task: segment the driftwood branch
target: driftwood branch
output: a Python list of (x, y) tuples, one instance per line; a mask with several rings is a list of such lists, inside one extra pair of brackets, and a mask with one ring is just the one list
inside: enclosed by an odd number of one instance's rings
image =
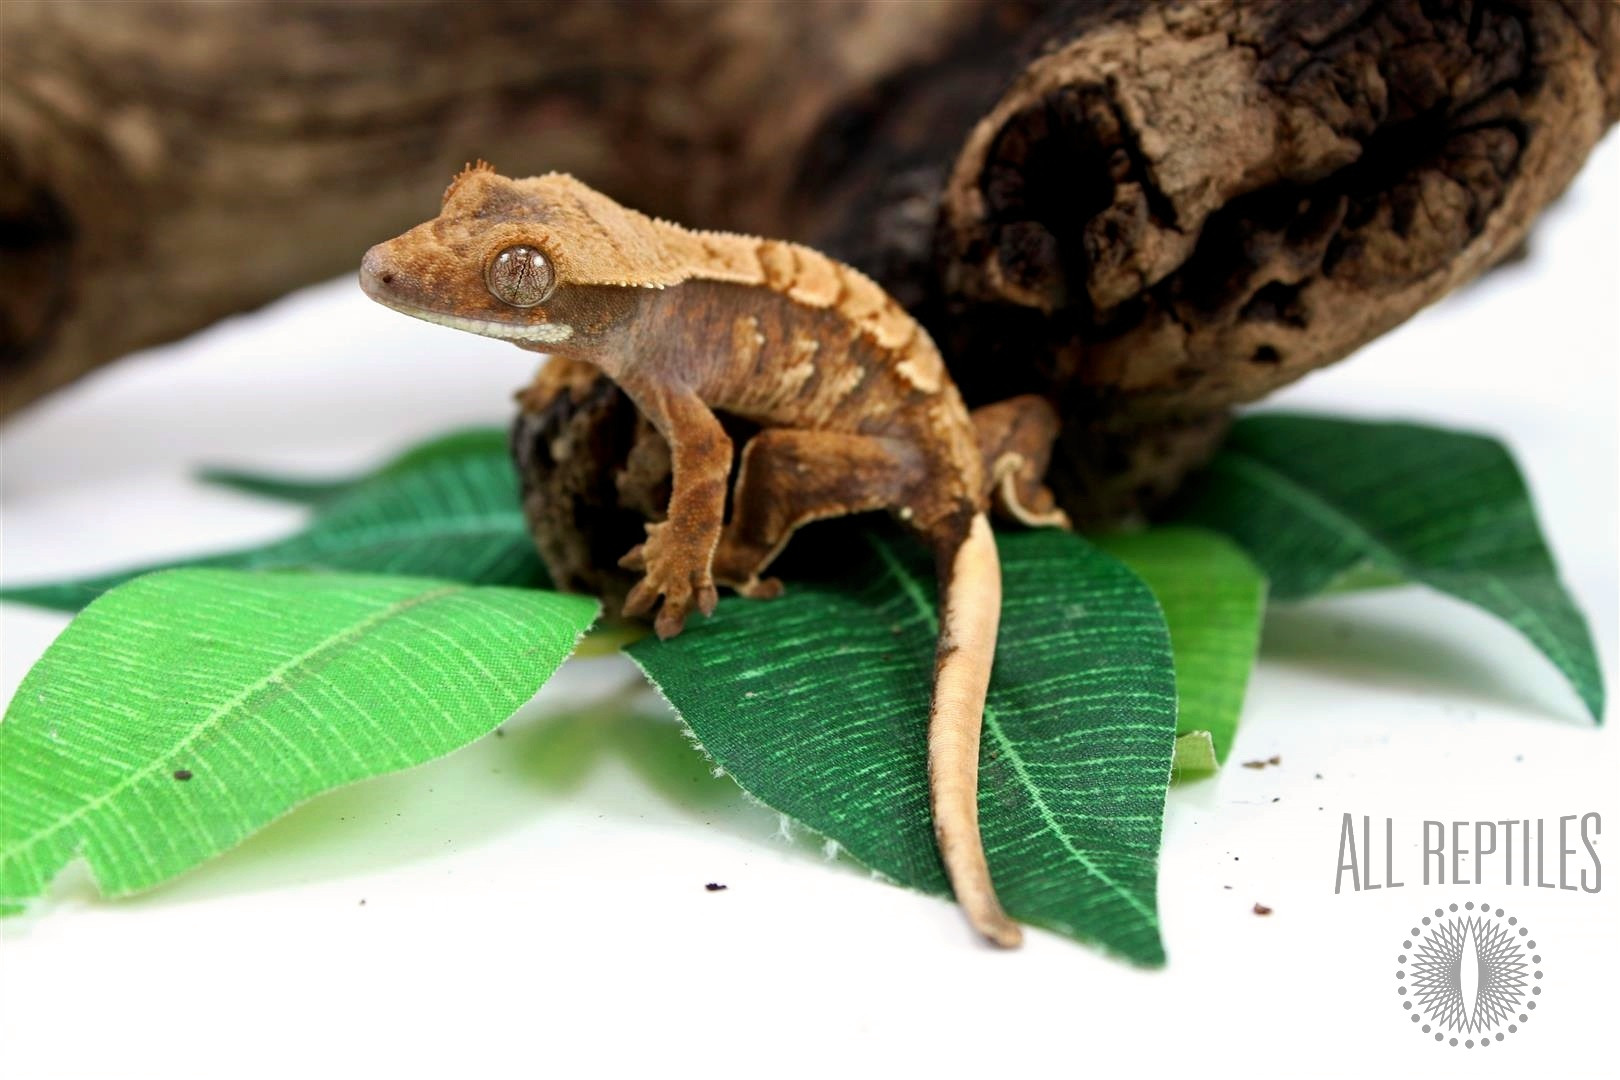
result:
[[(1600, 3), (1165, 3), (1125, 1), (1052, 6), (1030, 22), (983, 25), (945, 45), (938, 60), (905, 67), (828, 119), (809, 145), (783, 220), (799, 235), (870, 271), (930, 326), (972, 404), (1033, 390), (1057, 400), (1065, 425), (1052, 480), (1071, 516), (1101, 524), (1150, 513), (1219, 442), (1231, 408), (1342, 357), (1520, 248), (1537, 212), (1563, 189), (1620, 108), (1620, 10)], [(633, 411), (608, 385), (578, 386), (588, 373), (552, 373), (530, 389), (515, 433), (537, 538), (560, 580), (610, 595), (623, 586), (613, 564), (662, 490)]]
[[(1199, 0), (1095, 0), (1085, 3), (679, 0), (581, 4), (268, 2), (14, 3), (6, 5), (0, 84), (0, 394), (12, 408), (127, 350), (172, 338), (351, 266), (365, 246), (430, 214), (446, 178), (464, 159), (486, 156), (511, 175), (564, 168), (625, 202), (687, 223), (805, 239), (871, 272), (930, 327), (972, 403), (1035, 390), (1056, 400), (1066, 421), (1052, 479), (1072, 515), (1093, 523), (1148, 513), (1218, 441), (1229, 409), (1345, 355), (1512, 252), (1620, 110), (1620, 6), (1595, 0)], [(628, 406), (588, 371), (557, 369), (526, 393), (516, 439), (539, 543), (563, 582), (610, 589), (613, 562), (659, 505), (661, 448)]]
[(1079, 516), (1106, 520), (1152, 505), (1204, 456), (1227, 410), (1341, 358), (1518, 249), (1538, 212), (1565, 187), (1620, 108), (1620, 8), (1596, 3), (1389, 2), (1150, 5), (1128, 19), (1058, 30), (973, 131), (952, 164), (935, 239), (934, 322), (972, 396), (1000, 396), (1026, 385), (1057, 394), (1066, 423), (1058, 478), (1066, 504)]
[(449, 177), (466, 161), (485, 156), (513, 176), (562, 169), (649, 211), (705, 225), (774, 230), (797, 150), (828, 113), (895, 68), (932, 56), (981, 6), (978, 1), (758, 3), (753, 0), (609, 0), (591, 3), (425, 2), (129, 0), (121, 3), (7, 0), (0, 35), (0, 406), (11, 409), (133, 349), (175, 338), (298, 287), (354, 268), (363, 249), (431, 214)]

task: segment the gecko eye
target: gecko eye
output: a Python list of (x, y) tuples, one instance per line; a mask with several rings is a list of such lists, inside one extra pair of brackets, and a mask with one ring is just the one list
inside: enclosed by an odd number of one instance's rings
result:
[(485, 277), (488, 289), (498, 300), (515, 307), (531, 307), (540, 303), (550, 295), (555, 281), (555, 274), (551, 263), (544, 253), (531, 245), (514, 245), (501, 250), (488, 266)]

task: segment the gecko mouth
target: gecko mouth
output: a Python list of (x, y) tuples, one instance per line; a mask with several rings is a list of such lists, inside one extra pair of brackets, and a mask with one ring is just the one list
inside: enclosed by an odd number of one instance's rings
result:
[(552, 345), (567, 341), (574, 335), (570, 324), (548, 322), (523, 325), (508, 324), (496, 320), (472, 318), (433, 310), (405, 302), (393, 294), (387, 283), (390, 275), (373, 270), (369, 257), (361, 268), (359, 281), (363, 291), (369, 298), (390, 309), (436, 325), (521, 344)]

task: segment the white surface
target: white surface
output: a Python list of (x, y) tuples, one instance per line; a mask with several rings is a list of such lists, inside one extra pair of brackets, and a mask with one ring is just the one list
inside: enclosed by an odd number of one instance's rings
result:
[[(1272, 617), (1233, 761), (1282, 755), (1280, 768), (1240, 769), (1171, 791), (1160, 884), (1169, 968), (1145, 973), (1041, 931), (1012, 956), (977, 947), (953, 909), (824, 861), (814, 844), (775, 840), (776, 818), (708, 775), (623, 660), (575, 661), (505, 730), (444, 761), (320, 798), (187, 878), (132, 902), (100, 903), (81, 873), (69, 874), (37, 913), (0, 925), (0, 1073), (7, 1077), (629, 1075), (629, 1071), (746, 1076), (838, 1071), (1002, 1075), (1043, 1066), (1060, 1075), (1125, 1076), (1177, 1066), (1214, 1075), (1592, 1075), (1608, 1064), (1620, 935), (1613, 864), (1601, 895), (1517, 888), (1422, 888), (1333, 895), (1340, 814), (1387, 816), (1412, 840), (1422, 819), (1530, 818), (1599, 811), (1615, 831), (1616, 732), (1594, 731), (1553, 670), (1508, 630), (1468, 608), (1412, 589), (1317, 603)], [(115, 366), (21, 415), (3, 431), (5, 580), (35, 580), (273, 537), (295, 526), (298, 511), (198, 486), (187, 475), (202, 462), (319, 472), (351, 470), (456, 424), (502, 421), (531, 360), (515, 349), (417, 323), (369, 304), (344, 280)], [(1275, 405), (1427, 420), (1500, 434), (1523, 462), (1569, 584), (1594, 623), (1611, 689), (1616, 684), (1617, 374), (1620, 369), (1620, 143), (1611, 138), (1536, 234), (1531, 261), (1494, 273), (1348, 361), (1274, 398)], [(1399, 937), (1423, 909), (1466, 896), (1512, 907), (1540, 936), (1548, 987), (1535, 1022), (1488, 1053), (1434, 1046), (1406, 1026), (1391, 988)], [(0, 610), (6, 695), (67, 619), (7, 604)]]

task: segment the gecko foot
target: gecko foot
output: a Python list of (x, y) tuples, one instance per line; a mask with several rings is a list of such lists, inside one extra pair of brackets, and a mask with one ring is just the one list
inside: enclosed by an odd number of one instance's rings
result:
[(712, 613), (717, 601), (717, 592), (708, 564), (707, 554), (695, 556), (693, 546), (675, 543), (666, 523), (648, 524), (648, 540), (632, 549), (620, 561), (621, 567), (644, 571), (644, 577), (630, 590), (623, 607), (624, 614), (633, 617), (646, 616), (663, 599), (653, 626), (660, 638), (666, 639), (681, 633), (687, 617), (694, 608), (706, 616)]

